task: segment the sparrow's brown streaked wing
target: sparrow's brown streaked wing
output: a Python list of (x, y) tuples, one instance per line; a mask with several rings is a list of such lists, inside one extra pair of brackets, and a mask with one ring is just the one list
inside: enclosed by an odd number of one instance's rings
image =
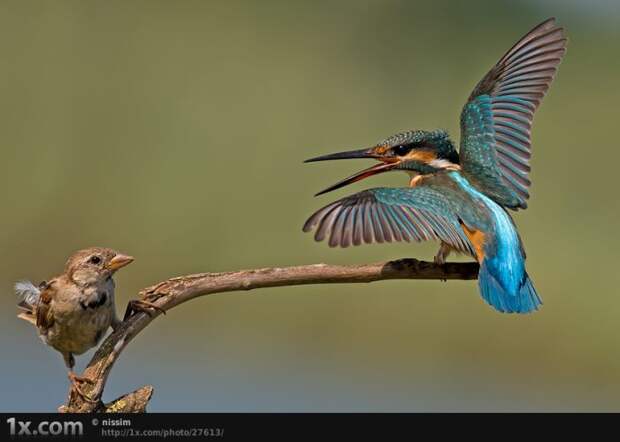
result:
[(53, 315), (51, 311), (51, 302), (54, 298), (56, 294), (54, 286), (55, 280), (52, 280), (47, 283), (41, 288), (41, 292), (38, 303), (35, 310), (36, 314), (36, 323), (37, 327), (45, 329), (49, 328), (53, 325), (54, 321)]

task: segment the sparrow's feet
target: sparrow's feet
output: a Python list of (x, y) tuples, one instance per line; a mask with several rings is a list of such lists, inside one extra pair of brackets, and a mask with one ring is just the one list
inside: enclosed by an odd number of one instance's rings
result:
[(123, 320), (123, 322), (138, 312), (142, 312), (152, 316), (154, 310), (158, 311), (163, 314), (167, 314), (165, 310), (153, 303), (145, 300), (131, 300), (128, 304)]
[(150, 287), (141, 293), (142, 300), (155, 301), (160, 298), (166, 296), (166, 292), (161, 290), (162, 288), (169, 284), (169, 281), (163, 281), (154, 286)]
[(80, 385), (84, 383), (94, 384), (93, 380), (87, 377), (80, 376), (76, 375), (73, 371), (68, 371), (68, 377), (72, 385), (72, 388), (75, 393), (85, 401), (91, 403), (97, 403), (98, 401), (91, 398), (82, 390)]
[[(160, 282), (154, 286), (150, 287), (149, 290), (150, 293), (154, 293), (158, 292), (161, 288), (168, 284), (168, 281), (162, 281)], [(171, 278), (174, 279), (176, 278)]]

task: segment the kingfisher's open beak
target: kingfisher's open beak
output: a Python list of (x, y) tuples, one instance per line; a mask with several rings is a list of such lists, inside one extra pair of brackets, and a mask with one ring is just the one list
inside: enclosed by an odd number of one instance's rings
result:
[(321, 161), (332, 160), (346, 159), (363, 158), (379, 158), (379, 155), (376, 154), (374, 148), (365, 148), (367, 149), (362, 149), (342, 152), (320, 156), (305, 160), (304, 163)]
[(134, 258), (131, 256), (126, 255), (122, 254), (118, 254), (112, 258), (106, 267), (110, 270), (115, 271), (133, 262)]
[(371, 176), (394, 169), (398, 164), (398, 160), (384, 156), (376, 152), (376, 148), (365, 149), (335, 153), (309, 159), (304, 162), (311, 162), (342, 159), (365, 158), (377, 159), (383, 162), (356, 173), (325, 189), (315, 195), (318, 196), (337, 189)]

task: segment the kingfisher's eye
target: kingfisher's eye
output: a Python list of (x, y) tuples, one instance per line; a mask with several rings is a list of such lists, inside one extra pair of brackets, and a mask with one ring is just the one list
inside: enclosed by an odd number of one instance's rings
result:
[(411, 145), (398, 145), (393, 148), (394, 153), (399, 156), (403, 156), (407, 154), (412, 150), (413, 146)]
[(101, 257), (97, 256), (98, 255), (94, 255), (90, 257), (89, 262), (93, 264), (97, 265), (101, 263)]

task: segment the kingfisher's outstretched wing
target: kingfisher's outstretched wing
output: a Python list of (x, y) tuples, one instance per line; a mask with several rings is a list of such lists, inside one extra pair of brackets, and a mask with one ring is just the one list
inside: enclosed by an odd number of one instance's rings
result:
[(413, 188), (379, 188), (369, 189), (344, 198), (332, 203), (317, 211), (306, 222), (303, 229), (306, 233), (316, 228), (315, 238), (318, 242), (329, 237), (329, 245), (345, 247), (375, 242), (441, 240), (462, 252), (473, 255), (472, 245), (462, 229), (460, 217), (455, 212), (455, 205), (445, 193), (430, 187), (421, 185)]
[(514, 209), (527, 207), (531, 148), (531, 137), (530, 132), (534, 114), (551, 84), (559, 64), (566, 50), (566, 40), (562, 28), (556, 25), (555, 19), (551, 18), (537, 26), (517, 42), (479, 82), (470, 96), (461, 114), (461, 137), (460, 160), (463, 171), (477, 187), (500, 204)]

